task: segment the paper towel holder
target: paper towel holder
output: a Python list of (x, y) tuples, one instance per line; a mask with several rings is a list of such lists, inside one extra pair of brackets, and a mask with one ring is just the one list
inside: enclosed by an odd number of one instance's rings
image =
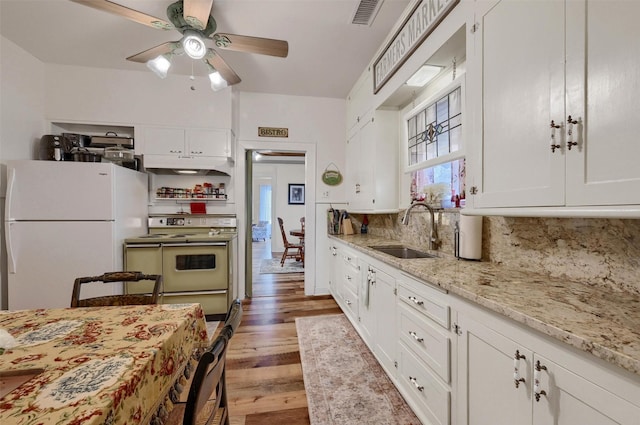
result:
[[(482, 216), (466, 216), (460, 215), (460, 219), (455, 222), (454, 231), (454, 256), (459, 259), (477, 261), (481, 261), (482, 253)], [(464, 229), (462, 227), (463, 216), (465, 222)]]

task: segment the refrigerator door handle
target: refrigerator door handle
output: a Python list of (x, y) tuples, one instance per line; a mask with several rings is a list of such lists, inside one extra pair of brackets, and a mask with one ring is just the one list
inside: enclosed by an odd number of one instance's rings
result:
[(11, 220), (11, 216), (13, 199), (13, 194), (15, 182), (15, 176), (16, 172), (15, 168), (10, 168), (9, 171), (7, 186), (6, 194), (5, 207), (5, 220)]
[(12, 228), (14, 223), (10, 222), (6, 222), (6, 237), (5, 235), (6, 243), (7, 254), (8, 274), (16, 274), (16, 267), (12, 241)]

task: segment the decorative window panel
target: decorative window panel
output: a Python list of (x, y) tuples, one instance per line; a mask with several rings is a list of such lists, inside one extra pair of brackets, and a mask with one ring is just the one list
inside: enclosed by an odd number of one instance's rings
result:
[(407, 120), (407, 125), (409, 166), (437, 158), (460, 150), (462, 145), (462, 102), (461, 87), (460, 86), (423, 108)]

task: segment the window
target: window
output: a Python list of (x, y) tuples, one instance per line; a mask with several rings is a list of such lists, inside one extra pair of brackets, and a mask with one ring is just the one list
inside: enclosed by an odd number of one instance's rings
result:
[(440, 198), (441, 206), (447, 208), (459, 207), (464, 206), (466, 194), (465, 191), (465, 159), (463, 158), (458, 160), (436, 165), (432, 167), (420, 169), (411, 173), (411, 200), (424, 201), (428, 202), (433, 201), (429, 197), (431, 188), (441, 189), (443, 193)]
[(407, 120), (408, 148), (408, 165), (410, 166), (441, 157), (460, 150), (462, 146), (462, 88), (459, 84), (456, 88), (420, 109)]
[(410, 199), (434, 203), (446, 208), (463, 206), (465, 197), (465, 166), (463, 133), (464, 89), (464, 79), (457, 79), (405, 114), (407, 150), (406, 172), (410, 173)]

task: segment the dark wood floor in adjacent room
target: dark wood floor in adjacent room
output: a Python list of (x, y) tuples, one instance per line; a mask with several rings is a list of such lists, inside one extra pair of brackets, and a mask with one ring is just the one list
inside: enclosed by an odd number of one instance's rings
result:
[(265, 425), (270, 424), (309, 425), (309, 419), (295, 321), (296, 317), (342, 313), (331, 296), (318, 296), (308, 297), (304, 295), (304, 273), (259, 275), (260, 260), (271, 256), (267, 242), (253, 242), (253, 299), (243, 301), (243, 319), (231, 341), (227, 357), (227, 379), (229, 410), (232, 425)]

